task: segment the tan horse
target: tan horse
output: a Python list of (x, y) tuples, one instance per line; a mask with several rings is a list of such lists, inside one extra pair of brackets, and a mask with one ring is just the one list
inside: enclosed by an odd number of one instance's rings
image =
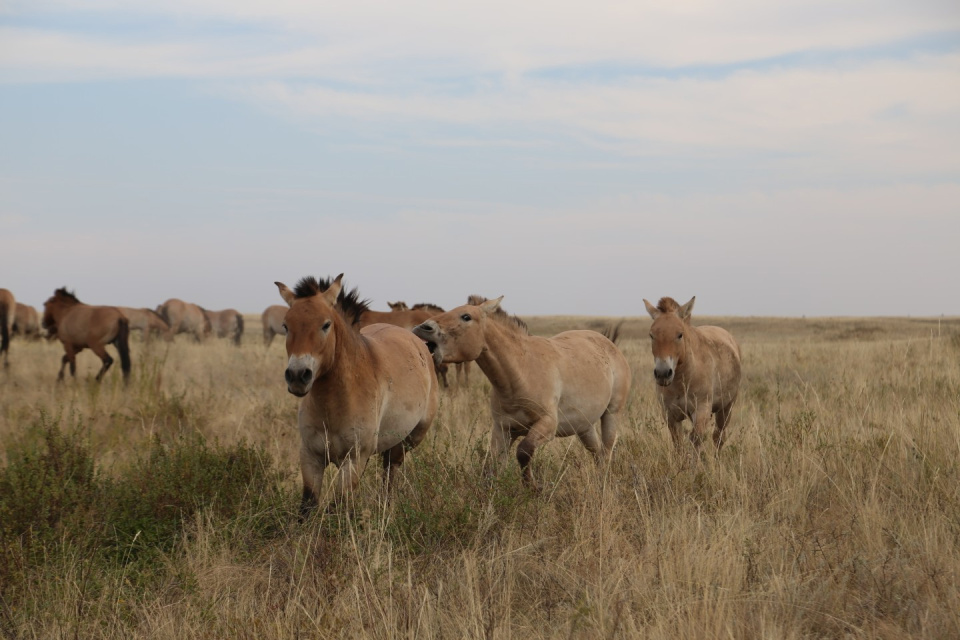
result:
[(242, 315), (234, 309), (229, 309), (218, 311), (213, 311), (202, 309), (215, 335), (220, 338), (231, 336), (235, 345), (240, 346), (244, 329), (244, 323)]
[[(429, 303), (419, 303), (410, 309), (404, 301), (389, 303), (391, 312), (384, 312), (368, 310), (361, 315), (359, 323), (361, 328), (372, 324), (379, 323), (391, 324), (409, 330), (431, 317), (443, 312), (442, 307)], [(436, 373), (443, 388), (448, 386), (447, 377), (448, 367), (442, 363), (436, 363)]]
[(210, 322), (207, 318), (202, 307), (192, 303), (188, 303), (178, 299), (169, 299), (159, 306), (156, 311), (170, 327), (170, 331), (173, 336), (182, 333), (192, 334), (197, 342), (201, 342), (212, 329)]
[(739, 345), (729, 332), (719, 327), (711, 326), (694, 327), (690, 322), (695, 297), (681, 307), (673, 298), (665, 297), (660, 299), (656, 307), (644, 299), (645, 308), (653, 319), (650, 334), (654, 359), (654, 375), (657, 386), (657, 393), (674, 445), (682, 451), (681, 422), (689, 417), (693, 427), (690, 438), (697, 452), (707, 433), (711, 416), (716, 416), (716, 428), (713, 435), (715, 449), (718, 453), (725, 438), (725, 429), (729, 420), (732, 406), (737, 398), (741, 375), (741, 353)]
[(9, 346), (16, 309), (16, 302), (12, 292), (6, 289), (0, 288), (0, 353), (4, 358), (4, 367), (9, 366), (8, 358), (9, 356)]
[(173, 336), (167, 323), (156, 311), (146, 308), (116, 307), (128, 318), (130, 330), (139, 330), (143, 337), (144, 341), (149, 341), (152, 334), (162, 335), (166, 341), (171, 341)]
[(331, 283), (310, 278), (301, 279), (293, 292), (283, 283), (276, 283), (283, 299), (290, 307), (285, 317), (288, 364), (285, 374), (289, 392), (302, 398), (298, 422), (302, 442), (300, 459), (303, 481), (302, 516), (317, 506), (324, 469), (331, 463), (339, 466), (336, 496), (340, 501), (352, 493), (370, 456), (380, 452), (388, 488), (392, 473), (402, 462), (406, 450), (416, 446), (422, 440), (433, 421), (438, 409), (438, 386), (430, 355), (424, 343), (409, 331), (391, 325), (377, 324), (356, 330), (365, 308), (355, 289), (349, 294), (344, 293), (341, 274)]
[[(625, 407), (630, 388), (631, 372), (625, 357), (611, 340), (598, 332), (586, 330), (565, 331), (549, 339), (530, 335), (522, 321), (498, 310), (502, 297), (475, 305), (465, 305), (435, 317), (414, 329), (414, 333), (426, 342), (436, 361), (448, 362), (476, 361), (491, 383), (491, 407), (494, 421), (491, 438), (491, 459), (500, 466), (514, 441), (522, 437), (516, 455), (526, 482), (535, 488), (536, 484), (529, 464), (537, 448), (555, 437), (577, 436), (598, 461), (609, 459), (616, 440), (618, 415)], [(595, 425), (598, 420), (600, 424), (599, 435)]]
[(35, 340), (39, 340), (42, 334), (40, 324), (40, 318), (36, 309), (32, 306), (20, 303), (16, 303), (16, 307), (14, 320), (11, 331), (12, 335), (20, 335), (26, 338)]
[(283, 327), (283, 320), (288, 308), (282, 305), (272, 305), (265, 309), (261, 317), (263, 328), (264, 344), (269, 347), (272, 342), (275, 335), (286, 335), (286, 331)]
[(96, 377), (98, 383), (113, 363), (113, 359), (104, 347), (112, 343), (118, 349), (124, 381), (128, 380), (131, 368), (129, 345), (129, 321), (118, 308), (109, 306), (92, 306), (81, 303), (66, 287), (55, 290), (53, 296), (44, 303), (43, 328), (60, 340), (65, 350), (57, 381), (63, 380), (65, 367), (69, 363), (71, 376), (75, 377), (76, 354), (89, 347), (102, 361), (102, 366)]

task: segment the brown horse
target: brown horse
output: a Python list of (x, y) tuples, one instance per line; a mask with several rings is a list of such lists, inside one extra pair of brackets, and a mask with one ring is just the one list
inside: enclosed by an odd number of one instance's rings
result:
[(98, 383), (113, 363), (113, 359), (104, 348), (108, 344), (114, 344), (119, 353), (124, 380), (128, 380), (131, 368), (129, 345), (129, 321), (118, 308), (109, 306), (90, 306), (82, 303), (64, 287), (59, 289), (44, 303), (43, 328), (60, 340), (65, 350), (57, 381), (63, 380), (65, 367), (69, 362), (71, 376), (75, 376), (77, 353), (88, 347), (102, 360), (102, 366), (96, 377)]
[(234, 309), (229, 309), (218, 311), (213, 311), (202, 309), (215, 335), (220, 338), (231, 336), (235, 346), (240, 346), (244, 329), (244, 322), (243, 317), (239, 312)]
[[(500, 466), (514, 441), (522, 436), (516, 455), (526, 483), (537, 487), (529, 464), (536, 449), (555, 437), (576, 436), (598, 461), (609, 459), (616, 440), (618, 415), (625, 407), (630, 388), (631, 372), (625, 357), (611, 340), (598, 332), (586, 330), (565, 331), (549, 339), (530, 335), (522, 321), (499, 310), (501, 298), (476, 305), (465, 305), (433, 318), (415, 328), (414, 333), (426, 342), (436, 361), (449, 362), (476, 361), (491, 383), (491, 406), (494, 422), (491, 438), (491, 459)], [(599, 420), (599, 434), (594, 425)]]
[(155, 311), (147, 308), (116, 307), (128, 318), (130, 330), (140, 330), (144, 340), (148, 342), (152, 334), (162, 335), (167, 342), (171, 341), (173, 337), (169, 324)]
[[(394, 325), (409, 330), (433, 316), (443, 312), (442, 307), (429, 303), (419, 303), (410, 309), (405, 302), (400, 301), (387, 304), (391, 307), (391, 312), (384, 312), (368, 310), (364, 312), (360, 318), (359, 324), (361, 328), (376, 323), (382, 323)], [(442, 363), (436, 363), (436, 373), (443, 388), (448, 386), (447, 377), (448, 367)]]
[(365, 302), (359, 300), (356, 289), (345, 295), (341, 275), (332, 282), (306, 278), (300, 280), (293, 292), (283, 283), (275, 282), (283, 299), (290, 307), (285, 316), (287, 353), (289, 358), (285, 376), (289, 392), (302, 398), (298, 421), (302, 442), (300, 459), (304, 486), (301, 510), (302, 516), (317, 506), (324, 470), (331, 463), (339, 466), (336, 497), (340, 500), (348, 497), (356, 487), (369, 456), (381, 453), (387, 488), (393, 471), (402, 463), (406, 450), (416, 446), (422, 440), (433, 421), (438, 409), (438, 387), (429, 352), (423, 342), (410, 332), (391, 325), (377, 324), (357, 330), (356, 326), (365, 309)]
[(706, 436), (711, 415), (715, 415), (716, 427), (713, 436), (716, 453), (722, 446), (732, 407), (738, 395), (741, 373), (741, 353), (739, 345), (729, 332), (719, 327), (711, 326), (694, 327), (690, 322), (695, 297), (681, 307), (673, 298), (665, 297), (660, 299), (656, 307), (644, 299), (645, 308), (653, 319), (650, 334), (654, 359), (654, 377), (657, 384), (657, 394), (674, 444), (678, 451), (682, 450), (681, 422), (688, 417), (693, 425), (690, 438), (697, 452)]
[(282, 305), (273, 305), (266, 308), (261, 317), (263, 328), (264, 345), (269, 346), (272, 342), (275, 335), (286, 335), (286, 331), (283, 327), (283, 320), (288, 308)]
[(12, 335), (20, 335), (26, 338), (37, 340), (41, 338), (40, 318), (36, 309), (29, 305), (23, 304), (18, 302), (16, 305), (16, 310), (11, 332)]
[(0, 353), (4, 358), (4, 367), (9, 366), (8, 358), (9, 356), (9, 346), (13, 323), (15, 318), (16, 304), (15, 298), (9, 290), (0, 287)]
[(174, 336), (181, 333), (187, 333), (192, 334), (197, 342), (201, 342), (212, 329), (210, 321), (206, 316), (202, 307), (192, 303), (188, 303), (178, 299), (169, 299), (155, 309), (170, 327), (170, 334)]

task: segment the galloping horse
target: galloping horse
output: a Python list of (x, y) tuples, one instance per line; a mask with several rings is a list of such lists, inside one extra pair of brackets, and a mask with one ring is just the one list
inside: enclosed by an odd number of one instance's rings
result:
[(98, 383), (112, 364), (114, 359), (105, 350), (106, 344), (114, 343), (119, 353), (124, 380), (128, 380), (131, 368), (128, 340), (129, 336), (129, 321), (118, 308), (107, 306), (92, 306), (81, 303), (66, 287), (55, 290), (54, 295), (44, 303), (43, 328), (60, 340), (65, 350), (57, 381), (63, 380), (65, 367), (69, 362), (71, 376), (75, 376), (77, 353), (88, 347), (102, 360), (102, 366), (96, 377)]
[(156, 311), (146, 308), (116, 307), (128, 318), (130, 330), (137, 330), (141, 331), (144, 341), (149, 341), (151, 334), (155, 333), (159, 335), (163, 335), (166, 341), (171, 341), (173, 337), (170, 327), (167, 323)]
[(300, 459), (303, 479), (302, 517), (317, 506), (324, 469), (331, 463), (339, 466), (336, 495), (338, 502), (348, 497), (356, 487), (369, 456), (381, 453), (387, 489), (394, 471), (402, 462), (406, 450), (414, 447), (422, 440), (433, 421), (438, 409), (438, 386), (430, 355), (424, 343), (409, 331), (392, 325), (378, 324), (356, 329), (367, 306), (354, 290), (345, 295), (341, 274), (332, 282), (303, 277), (292, 292), (285, 284), (277, 282), (281, 297), (289, 306), (284, 321), (287, 330), (286, 349), (289, 359), (285, 374), (289, 392), (301, 398), (298, 422), (302, 442)]
[(8, 289), (0, 288), (0, 352), (4, 357), (4, 367), (9, 366), (8, 358), (9, 356), (9, 345), (16, 308), (16, 303), (13, 295)]
[(716, 453), (720, 450), (725, 438), (724, 430), (729, 420), (732, 406), (737, 398), (741, 375), (741, 353), (739, 345), (727, 330), (713, 326), (694, 327), (690, 322), (695, 297), (682, 306), (670, 297), (662, 297), (655, 307), (644, 298), (645, 308), (653, 319), (650, 334), (654, 359), (654, 375), (657, 385), (657, 393), (674, 444), (678, 451), (682, 450), (681, 422), (688, 417), (694, 427), (689, 436), (697, 452), (706, 436), (712, 413), (716, 418), (716, 427), (713, 437)]
[(240, 346), (242, 337), (244, 330), (244, 323), (242, 315), (234, 309), (229, 309), (218, 311), (213, 311), (202, 309), (211, 327), (217, 337), (223, 337), (232, 336), (235, 345)]
[[(553, 438), (577, 435), (583, 445), (600, 461), (609, 459), (616, 440), (618, 415), (625, 407), (631, 383), (631, 371), (625, 357), (609, 338), (595, 331), (581, 330), (566, 331), (548, 339), (530, 335), (522, 321), (499, 310), (501, 298), (488, 300), (478, 305), (465, 305), (433, 318), (415, 328), (414, 333), (426, 342), (436, 362), (450, 363), (476, 361), (491, 383), (491, 405), (494, 421), (491, 437), (491, 459), (500, 466), (514, 441), (522, 436), (516, 455), (526, 484), (537, 487), (529, 464), (536, 449)], [(594, 425), (600, 420), (599, 435)]]
[(12, 335), (20, 335), (27, 338), (39, 340), (41, 336), (40, 320), (38, 312), (34, 307), (17, 302), (16, 305), (15, 316), (11, 331)]
[(283, 327), (283, 320), (288, 308), (282, 305), (272, 305), (265, 309), (261, 317), (263, 328), (264, 345), (269, 346), (272, 342), (275, 335), (285, 335), (286, 331)]
[(170, 327), (170, 333), (174, 336), (181, 333), (191, 333), (197, 342), (201, 342), (205, 336), (211, 332), (212, 327), (203, 310), (200, 306), (177, 299), (169, 299), (161, 305), (156, 310)]

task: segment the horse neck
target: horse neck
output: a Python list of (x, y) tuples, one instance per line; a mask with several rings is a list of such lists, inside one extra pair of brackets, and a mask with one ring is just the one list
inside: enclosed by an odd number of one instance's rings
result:
[(484, 333), (485, 348), (476, 361), (492, 385), (499, 393), (510, 395), (510, 391), (522, 380), (525, 372), (522, 351), (518, 346), (523, 340), (529, 337), (489, 317), (485, 322)]
[(336, 312), (333, 317), (333, 326), (330, 330), (336, 332), (336, 342), (331, 366), (317, 379), (324, 378), (324, 385), (314, 384), (311, 391), (332, 390), (345, 385), (349, 386), (357, 370), (370, 366), (369, 359), (369, 350), (364, 340), (348, 321)]
[(54, 319), (54, 322), (59, 323), (65, 315), (75, 308), (79, 308), (83, 304), (78, 302), (74, 302), (60, 301), (51, 306), (50, 312)]
[(702, 336), (699, 330), (691, 324), (685, 322), (683, 345), (676, 369), (676, 373), (682, 380), (693, 371), (697, 366), (704, 348)]

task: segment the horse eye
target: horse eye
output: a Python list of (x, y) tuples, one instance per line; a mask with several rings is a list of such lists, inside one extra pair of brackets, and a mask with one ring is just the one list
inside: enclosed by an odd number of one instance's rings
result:
[(681, 334), (678, 334), (677, 339), (679, 340), (683, 338), (683, 333), (679, 333)]
[(324, 332), (328, 331), (330, 328), (332, 323), (331, 320), (328, 320), (323, 324), (322, 329)]
[(468, 322), (472, 320), (472, 317), (468, 314), (464, 314), (461, 316), (461, 320), (465, 322)]

